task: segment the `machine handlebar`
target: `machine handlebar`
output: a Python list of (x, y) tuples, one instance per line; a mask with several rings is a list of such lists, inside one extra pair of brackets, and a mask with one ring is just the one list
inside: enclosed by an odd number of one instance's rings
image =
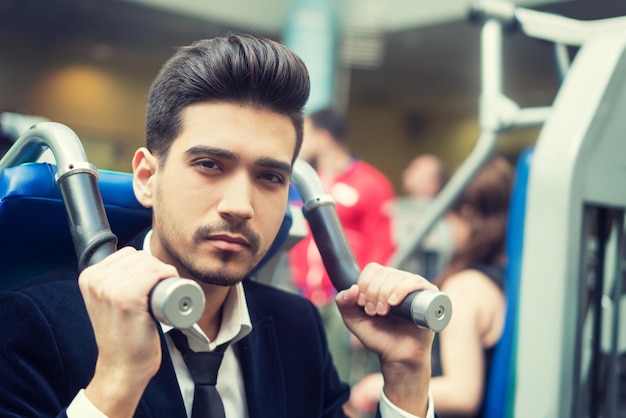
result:
[[(292, 178), (304, 202), (303, 213), (308, 222), (324, 264), (333, 285), (338, 290), (344, 290), (357, 282), (361, 272), (336, 213), (334, 199), (325, 190), (313, 168), (307, 163), (298, 159), (294, 165)], [(431, 290), (424, 290), (410, 293), (401, 304), (392, 308), (391, 313), (398, 317), (412, 321), (418, 326), (426, 328), (436, 332), (443, 330), (449, 323), (452, 313), (452, 306), (449, 296), (442, 292)]]

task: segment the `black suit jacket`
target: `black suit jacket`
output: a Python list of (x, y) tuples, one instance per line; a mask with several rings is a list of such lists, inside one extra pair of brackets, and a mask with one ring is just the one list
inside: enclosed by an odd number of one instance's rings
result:
[[(76, 268), (67, 267), (0, 293), (0, 417), (65, 416), (65, 409), (81, 388), (86, 387), (94, 373), (97, 351), (93, 331), (78, 287)], [(250, 417), (276, 418), (281, 417), (343, 417), (342, 404), (348, 399), (349, 388), (339, 380), (331, 360), (321, 319), (315, 307), (304, 298), (246, 279), (244, 286), (253, 328), (252, 332), (238, 343)], [(187, 418), (169, 353), (162, 334), (163, 359), (161, 367), (146, 389), (136, 412), (135, 417)], [(132, 241), (135, 247), (141, 245), (143, 234)]]

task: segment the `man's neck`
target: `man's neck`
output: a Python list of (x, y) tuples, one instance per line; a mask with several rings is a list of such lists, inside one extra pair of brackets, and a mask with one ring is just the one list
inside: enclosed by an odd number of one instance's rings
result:
[(198, 324), (205, 334), (211, 341), (215, 340), (219, 332), (222, 321), (223, 313), (223, 307), (231, 287), (228, 287), (199, 283), (204, 292), (206, 301), (204, 311), (201, 318), (199, 319)]

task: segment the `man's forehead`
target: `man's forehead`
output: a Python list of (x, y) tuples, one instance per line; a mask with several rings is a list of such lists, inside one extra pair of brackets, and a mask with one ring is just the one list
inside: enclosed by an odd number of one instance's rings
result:
[(192, 105), (185, 108), (182, 117), (182, 125), (177, 137), (172, 141), (172, 147), (179, 153), (187, 153), (191, 149), (212, 148), (226, 150), (239, 154), (261, 153), (279, 159), (285, 159), (291, 162), (297, 141), (296, 129), (290, 117), (263, 109), (217, 102), (219, 103), (203, 103), (197, 106)]

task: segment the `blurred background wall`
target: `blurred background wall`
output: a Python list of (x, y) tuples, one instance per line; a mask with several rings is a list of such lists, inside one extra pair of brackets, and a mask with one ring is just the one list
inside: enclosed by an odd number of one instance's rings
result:
[[(89, 158), (98, 168), (130, 171), (130, 160), (135, 149), (143, 144), (144, 114), (148, 89), (161, 64), (180, 46), (198, 39), (235, 31), (248, 32), (288, 43), (297, 0), (231, 0), (226, 3), (195, 0), (0, 0), (0, 109), (34, 114), (68, 125), (83, 141)], [(350, 143), (355, 153), (379, 168), (388, 175), (400, 193), (400, 172), (415, 155), (428, 152), (441, 156), (450, 170), (455, 169), (470, 151), (479, 135), (477, 106), (480, 92), (480, 27), (468, 20), (469, 2), (461, 0), (324, 0), (336, 13), (336, 33), (337, 53), (333, 67), (334, 104), (347, 112), (350, 126)], [(504, 38), (504, 92), (521, 106), (544, 106), (552, 102), (559, 83), (552, 46), (513, 32)], [(504, 134), (498, 150), (511, 159), (537, 138), (537, 129), (525, 129)], [(577, 7), (571, 17), (584, 18), (588, 8)], [(542, 1), (518, 1), (518, 5), (538, 6)], [(594, 2), (580, 1), (571, 2), (584, 7)], [(558, 7), (557, 3), (540, 7)]]

